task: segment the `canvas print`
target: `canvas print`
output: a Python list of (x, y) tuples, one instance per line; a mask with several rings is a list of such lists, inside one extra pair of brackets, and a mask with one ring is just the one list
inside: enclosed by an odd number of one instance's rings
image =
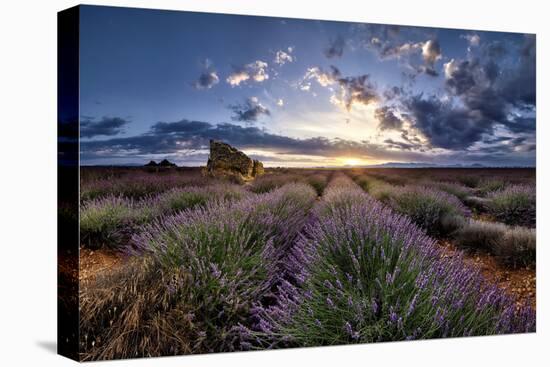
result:
[(158, 10), (79, 5), (59, 13), (58, 57), (59, 161), (59, 353), (82, 361), (481, 336), (536, 332), (536, 36), (532, 34)]

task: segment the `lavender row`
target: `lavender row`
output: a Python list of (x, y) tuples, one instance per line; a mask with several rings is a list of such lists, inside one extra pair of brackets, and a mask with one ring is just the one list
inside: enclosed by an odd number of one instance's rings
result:
[(238, 200), (252, 194), (247, 192), (241, 187), (236, 185), (219, 184), (202, 187), (196, 187), (176, 188), (157, 195), (146, 197), (140, 200), (118, 196), (109, 196), (90, 200), (83, 203), (80, 210), (80, 224), (81, 244), (90, 247), (119, 247), (125, 243), (134, 232), (139, 231), (141, 227), (150, 222), (163, 216), (170, 215), (181, 210), (203, 206), (210, 201), (229, 201)]
[(535, 227), (536, 221), (536, 191), (534, 185), (511, 185), (501, 190), (493, 192), (488, 196), (489, 200), (488, 207), (489, 212), (497, 219), (507, 224), (516, 225), (520, 225), (530, 227)]
[[(400, 213), (408, 216), (418, 225), (432, 235), (449, 239), (459, 246), (469, 249), (483, 249), (495, 255), (499, 261), (512, 265), (527, 265), (535, 262), (536, 242), (536, 234), (534, 230), (526, 227), (534, 227), (536, 211), (535, 206), (535, 186), (523, 185), (511, 185), (504, 189), (489, 194), (487, 198), (477, 198), (476, 207), (483, 206), (483, 210), (489, 212), (496, 218), (507, 224), (488, 222), (470, 219), (470, 210), (455, 196), (448, 192), (454, 190), (459, 192), (462, 188), (458, 185), (452, 185), (448, 183), (432, 183), (433, 187), (423, 186), (394, 186), (369, 176), (361, 175), (354, 179), (371, 194)], [(472, 204), (474, 197), (467, 196), (465, 201)]]
[(152, 224), (133, 238), (141, 255), (114, 275), (101, 279), (83, 292), (81, 299), (82, 356), (86, 359), (104, 359), (242, 350), (244, 346), (240, 331), (242, 327), (251, 326), (253, 304), (269, 303), (272, 291), (280, 282), (281, 264), (285, 254), (306, 222), (309, 212), (315, 201), (316, 194), (310, 186), (302, 184), (290, 184), (263, 195), (253, 195), (237, 202), (217, 201), (193, 210), (185, 210), (163, 220)]
[(321, 195), (328, 182), (329, 173), (325, 172), (313, 172), (297, 174), (285, 173), (276, 173), (266, 174), (255, 179), (250, 188), (251, 191), (257, 193), (264, 193), (269, 192), (288, 183), (305, 183), (311, 185), (316, 191), (318, 195)]
[(292, 249), (292, 267), (289, 272), (293, 277), (279, 286), (276, 304), (271, 306), (258, 305), (255, 311), (257, 320), (254, 328), (241, 327), (242, 338), (249, 338), (245, 345), (251, 347), (267, 347), (308, 346), (496, 334), (535, 331), (535, 314), (529, 307), (515, 311), (515, 302), (494, 285), (487, 284), (477, 270), (465, 265), (461, 258), (445, 258), (434, 241), (407, 217), (395, 213), (368, 195), (348, 184), (327, 188), (324, 202), (316, 211), (318, 219), (306, 227), (305, 233)]
[(199, 170), (188, 172), (171, 171), (167, 172), (149, 172), (142, 170), (131, 170), (127, 172), (118, 172), (111, 175), (104, 173), (94, 175), (91, 172), (85, 171), (81, 180), (80, 191), (81, 201), (85, 201), (110, 196), (121, 196), (125, 198), (138, 199), (153, 195), (176, 188), (181, 188), (191, 186), (203, 186), (208, 184), (217, 183), (217, 181), (204, 177)]
[(451, 235), (454, 243), (463, 248), (470, 249), (483, 249), (495, 255), (497, 259), (506, 264), (514, 267), (519, 266), (528, 266), (535, 263), (536, 259), (536, 231), (532, 228), (517, 226), (510, 226), (502, 223), (481, 221), (479, 220), (454, 218), (455, 225), (458, 229)]
[(409, 217), (415, 223), (430, 234), (436, 236), (448, 236), (452, 232), (458, 228), (452, 225), (455, 223), (452, 218), (457, 216), (461, 218), (469, 217), (471, 212), (456, 196), (432, 186), (409, 185), (403, 186), (395, 186), (365, 175), (356, 177), (356, 180), (374, 197), (386, 204), (396, 211)]
[(357, 183), (367, 191), (369, 182), (382, 187), (385, 182), (386, 189), (393, 187), (409, 187), (413, 186), (428, 187), (455, 196), (477, 212), (487, 214), (499, 222), (511, 225), (519, 225), (534, 228), (536, 220), (536, 194), (535, 185), (532, 179), (511, 176), (504, 178), (477, 177), (473, 175), (441, 177), (419, 177), (408, 175), (385, 174), (378, 172), (366, 174), (360, 172), (351, 172)]

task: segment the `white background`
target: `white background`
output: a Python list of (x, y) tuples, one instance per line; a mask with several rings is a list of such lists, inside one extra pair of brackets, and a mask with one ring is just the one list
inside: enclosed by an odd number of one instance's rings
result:
[[(29, 366), (70, 365), (75, 363), (55, 354), (56, 326), (56, 12), (77, 4), (73, 1), (27, 1), (3, 0), (0, 9), (0, 174), (0, 366)], [(279, 16), (459, 28), (537, 33), (538, 96), (537, 117), (538, 258), (537, 307), (538, 330), (537, 334), (367, 345), (179, 357), (110, 362), (114, 366), (217, 366), (268, 366), (347, 365), (351, 364), (393, 366), (399, 364), (429, 366), (463, 366), (474, 365), (529, 366), (542, 365), (543, 355), (548, 363), (549, 330), (548, 297), (548, 226), (549, 148), (545, 143), (548, 138), (548, 79), (550, 23), (544, 1), (484, 1), (456, 0), (452, 1), (338, 0), (329, 2), (288, 0), (244, 0), (116, 1), (94, 1), (97, 4)]]

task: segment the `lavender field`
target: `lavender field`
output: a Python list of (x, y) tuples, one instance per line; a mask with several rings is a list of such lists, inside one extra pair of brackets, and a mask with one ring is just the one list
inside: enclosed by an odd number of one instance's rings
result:
[(58, 80), (58, 353), (79, 361), (88, 361), (449, 338), (536, 332), (537, 301), (536, 170), (536, 34), (279, 17), (83, 5), (63, 11), (59, 37), (59, 72), (73, 77)]
[[(534, 284), (518, 292), (515, 282), (519, 284), (535, 274), (535, 171), (531, 169), (302, 169), (272, 168), (247, 184), (202, 176), (200, 169), (82, 168), (81, 173), (80, 207), (81, 271), (92, 275), (80, 280), (80, 353), (82, 360), (95, 360), (219, 352), (533, 332), (535, 328)], [(111, 267), (93, 267), (98, 256), (116, 258)], [(508, 273), (512, 283), (501, 281), (490, 274)]]

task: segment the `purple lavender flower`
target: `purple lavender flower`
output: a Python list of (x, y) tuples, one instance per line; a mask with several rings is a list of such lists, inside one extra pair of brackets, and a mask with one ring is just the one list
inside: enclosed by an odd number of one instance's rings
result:
[(377, 304), (376, 300), (373, 300), (371, 305), (373, 314), (376, 315), (378, 312), (378, 302)]
[(350, 323), (346, 321), (345, 326), (344, 324), (344, 328), (347, 334), (349, 334), (349, 336), (353, 336), (353, 331), (352, 327)]

